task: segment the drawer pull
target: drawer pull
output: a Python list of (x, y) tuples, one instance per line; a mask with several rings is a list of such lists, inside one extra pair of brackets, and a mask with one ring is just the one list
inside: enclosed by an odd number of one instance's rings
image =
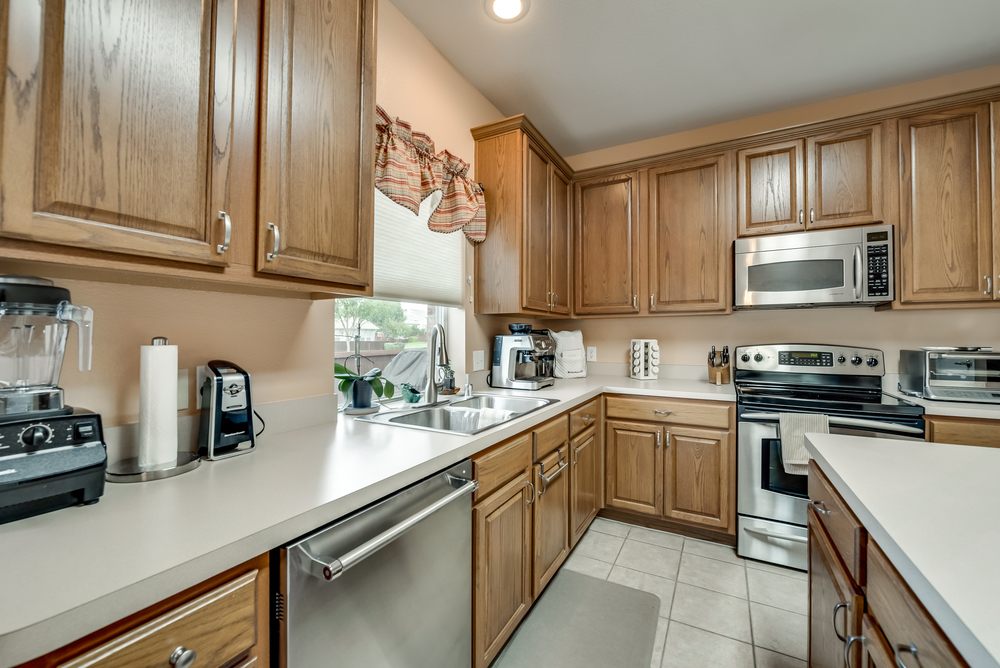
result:
[(833, 609), (833, 627), (839, 640), (846, 642), (848, 638), (841, 634), (837, 627), (837, 614), (841, 609), (845, 609), (845, 633), (846, 631), (846, 612), (850, 607), (848, 603), (840, 602), (835, 605)]
[(858, 636), (848, 636), (845, 641), (844, 659), (845, 663), (844, 664), (846, 668), (851, 668), (851, 657), (850, 652), (852, 645), (856, 642), (860, 642), (864, 643), (865, 638), (862, 634)]
[(903, 661), (901, 655), (903, 653), (908, 653), (912, 655), (916, 661), (916, 667), (920, 666), (917, 647), (911, 643), (910, 645), (898, 644), (895, 648), (894, 652), (896, 664), (898, 668), (910, 668)]
[(672, 411), (667, 411), (655, 410), (654, 408), (654, 414), (663, 415), (668, 415), (672, 414)]
[(194, 664), (197, 656), (196, 651), (180, 646), (169, 656), (169, 663), (177, 668), (191, 668)]
[(226, 253), (230, 244), (232, 233), (232, 223), (229, 214), (223, 211), (219, 211), (218, 218), (224, 221), (224, 239), (222, 244), (217, 245), (217, 253), (222, 254)]
[(535, 488), (532, 482), (529, 480), (525, 482), (527, 483), (531, 490), (531, 493), (526, 503), (527, 506), (529, 506), (533, 503), (535, 494)]
[(791, 542), (803, 544), (807, 544), (809, 540), (805, 537), (776, 533), (751, 527), (745, 527), (744, 530), (749, 533), (759, 536), (766, 539), (774, 539), (785, 540)]
[(819, 514), (829, 516), (833, 512), (820, 506), (825, 506), (825, 501), (812, 501), (811, 504), (814, 510)]
[(267, 225), (267, 229), (273, 233), (273, 245), (272, 252), (266, 254), (267, 261), (272, 261), (278, 257), (280, 249), (280, 232), (277, 225), (269, 222)]
[(582, 420), (587, 421), (589, 421), (593, 419), (593, 417), (589, 414), (582, 416)]

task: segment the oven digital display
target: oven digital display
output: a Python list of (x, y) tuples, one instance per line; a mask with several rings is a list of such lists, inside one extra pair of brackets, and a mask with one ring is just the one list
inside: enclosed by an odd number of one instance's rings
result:
[(783, 351), (779, 353), (779, 365), (804, 366), (816, 366), (833, 367), (833, 354), (829, 352), (795, 351)]
[(866, 236), (867, 242), (871, 242), (888, 241), (889, 235), (888, 231), (881, 231), (883, 232), (868, 233)]

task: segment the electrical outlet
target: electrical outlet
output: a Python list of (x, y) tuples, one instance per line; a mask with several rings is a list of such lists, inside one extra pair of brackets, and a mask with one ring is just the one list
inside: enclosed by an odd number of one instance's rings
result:
[(186, 410), (189, 406), (189, 369), (178, 369), (178, 376), (177, 399), (177, 406), (178, 410)]
[(197, 367), (196, 374), (196, 379), (197, 385), (195, 389), (196, 401), (196, 408), (200, 410), (202, 407), (202, 397), (201, 388), (203, 387), (207, 374), (207, 367), (203, 365)]
[(481, 350), (473, 351), (473, 371), (481, 371), (485, 369), (485, 351)]
[(587, 362), (597, 362), (597, 351), (596, 347), (587, 347)]

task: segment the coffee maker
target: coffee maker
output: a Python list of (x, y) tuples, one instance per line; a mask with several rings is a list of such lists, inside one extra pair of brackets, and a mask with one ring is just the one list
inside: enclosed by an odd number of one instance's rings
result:
[(491, 387), (528, 390), (537, 390), (553, 385), (554, 344), (547, 330), (532, 330), (529, 324), (512, 324), (508, 326), (511, 331), (511, 335), (499, 335), (495, 337), (493, 353), (492, 369), (489, 383)]
[(72, 305), (69, 291), (55, 286), (48, 279), (20, 276), (0, 276), (0, 524), (73, 505), (95, 503), (103, 493), (107, 458), (100, 415), (65, 405), (63, 390), (58, 386), (70, 325), (77, 327), (79, 366), (80, 371), (90, 371), (93, 313), (88, 307)]

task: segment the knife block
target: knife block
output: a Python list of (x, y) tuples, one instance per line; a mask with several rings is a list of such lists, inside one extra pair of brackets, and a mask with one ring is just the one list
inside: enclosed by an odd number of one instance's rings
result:
[[(729, 384), (731, 376), (731, 365), (719, 366), (713, 366), (711, 363), (707, 364), (708, 370), (709, 382), (718, 385)], [(721, 352), (717, 352), (713, 360), (721, 364)]]

